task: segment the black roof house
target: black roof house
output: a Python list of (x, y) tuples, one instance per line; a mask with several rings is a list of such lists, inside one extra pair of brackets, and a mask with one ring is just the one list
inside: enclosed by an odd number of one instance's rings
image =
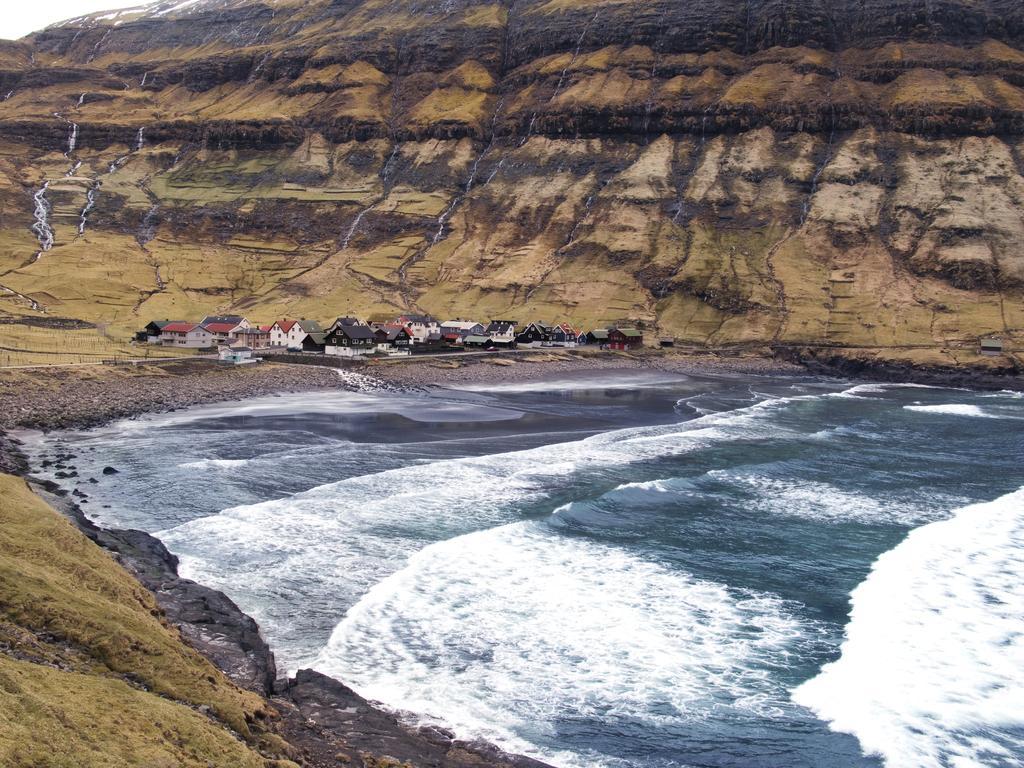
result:
[(335, 324), (325, 335), (325, 344), (333, 346), (365, 347), (375, 345), (375, 338), (374, 331), (365, 325), (352, 326), (340, 325)]
[(205, 316), (199, 324), (200, 325), (204, 326), (212, 323), (230, 323), (236, 325), (240, 324), (244, 319), (243, 317), (234, 315), (226, 315), (224, 316)]

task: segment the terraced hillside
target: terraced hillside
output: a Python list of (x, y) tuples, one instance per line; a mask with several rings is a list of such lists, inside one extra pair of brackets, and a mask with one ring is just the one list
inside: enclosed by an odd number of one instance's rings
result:
[(8, 315), (74, 318), (99, 325), (113, 344), (148, 318), (237, 310), (258, 318), (384, 313), (413, 308), (441, 315), (567, 319), (583, 325), (628, 319), (658, 333), (706, 345), (831, 345), (849, 354), (961, 363), (972, 358), (980, 335), (997, 334), (1020, 346), (1024, 330), (1024, 6), (1014, 0), (705, 0), (537, 0), (412, 2), (392, 0), (193, 0), (71, 20), (0, 49), (0, 306)]

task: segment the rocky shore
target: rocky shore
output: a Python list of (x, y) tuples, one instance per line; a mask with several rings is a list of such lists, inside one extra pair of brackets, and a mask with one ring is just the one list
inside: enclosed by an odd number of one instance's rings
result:
[(154, 595), (167, 620), (179, 630), (183, 638), (238, 685), (266, 697), (278, 712), (277, 732), (286, 740), (303, 768), (335, 768), (340, 765), (361, 765), (365, 768), (401, 768), (406, 765), (442, 768), (551, 768), (544, 763), (522, 756), (509, 754), (486, 742), (465, 742), (443, 728), (406, 726), (394, 714), (368, 701), (342, 683), (310, 669), (299, 670), (294, 677), (280, 676), (272, 652), (260, 634), (258, 624), (224, 594), (178, 575), (178, 561), (157, 538), (139, 530), (103, 529), (90, 522), (71, 496), (54, 483), (28, 477), (29, 484), (39, 496), (66, 517), (93, 542), (112, 553), (116, 560)]
[(207, 360), (187, 360), (169, 364), (132, 367), (112, 367), (64, 368), (0, 371), (0, 431), (18, 427), (45, 430), (90, 427), (151, 412), (164, 412), (218, 401), (239, 401), (275, 393), (309, 391), (342, 386), (337, 370), (310, 366), (264, 364), (256, 366), (227, 367)]

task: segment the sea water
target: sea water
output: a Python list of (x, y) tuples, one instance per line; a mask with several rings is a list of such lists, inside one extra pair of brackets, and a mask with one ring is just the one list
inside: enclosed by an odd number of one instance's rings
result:
[(31, 444), (35, 461), (71, 450), (89, 515), (102, 524), (153, 531), (181, 558), (182, 574), (224, 591), (258, 621), (283, 667), (316, 667), (414, 720), (432, 722), (562, 766), (891, 766), (893, 768), (1024, 765), (1024, 406), (1021, 394), (766, 377), (691, 377), (618, 373), (518, 385), (490, 385), (423, 393), (345, 392), (274, 397), (126, 421), (88, 432), (56, 433)]

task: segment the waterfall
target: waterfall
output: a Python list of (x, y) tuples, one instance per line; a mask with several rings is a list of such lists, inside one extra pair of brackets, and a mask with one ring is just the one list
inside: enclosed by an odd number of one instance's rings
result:
[(82, 93), (79, 98), (76, 105), (76, 108), (80, 108), (84, 103), (85, 97), (86, 97), (86, 93)]
[(580, 227), (589, 214), (591, 210), (594, 198), (592, 193), (585, 201), (583, 213), (575, 223), (569, 234), (564, 247), (570, 245), (576, 238), (577, 233)]
[(360, 211), (355, 218), (343, 240), (341, 245), (341, 249), (344, 250), (348, 247), (349, 242), (356, 231), (363, 217), (372, 207), (373, 207), (372, 205), (365, 208)]
[(78, 170), (82, 165), (82, 161), (79, 160), (75, 162), (71, 168), (66, 172), (65, 177), (72, 177), (76, 174)]
[(136, 137), (136, 143), (133, 151), (139, 151), (143, 148), (144, 144), (144, 127), (139, 127)]
[(431, 245), (436, 245), (438, 241), (442, 238), (446, 222), (449, 217), (463, 197), (462, 195), (458, 195), (452, 200), (450, 204), (437, 219), (438, 229), (432, 240)]
[(78, 229), (78, 234), (83, 236), (86, 226), (88, 213), (95, 207), (95, 201), (99, 186), (99, 182), (96, 182), (87, 190), (86, 203), (80, 214), (80, 219)]
[(808, 195), (803, 204), (799, 225), (801, 228), (806, 224), (809, 214), (813, 198), (817, 191), (820, 178), (827, 166), (833, 158), (836, 126), (834, 105), (831, 110), (831, 129), (827, 142), (825, 155), (822, 161), (813, 174)]
[(14, 92), (14, 90), (10, 90), (0, 100), (5, 101), (11, 98)]
[(32, 231), (36, 233), (41, 251), (37, 254), (36, 259), (44, 252), (48, 251), (54, 246), (54, 234), (49, 222), (49, 217), (51, 210), (50, 202), (45, 197), (50, 181), (46, 181), (42, 187), (33, 196), (35, 207), (34, 213), (35, 223), (31, 226)]
[[(461, 201), (470, 194), (477, 177), (479, 167), (484, 157), (488, 155), (493, 146), (495, 138), (497, 121), (504, 102), (504, 96), (497, 103), (491, 120), (490, 131), (490, 138), (487, 144), (474, 160), (462, 194), (456, 196), (437, 220), (438, 229), (433, 238), (431, 245), (436, 245), (443, 235), (445, 224)], [(486, 180), (490, 181), (497, 169)], [(498, 166), (504, 161), (503, 157)]]
[(569, 70), (573, 65), (578, 57), (582, 47), (585, 38), (590, 28), (597, 20), (600, 14), (600, 8), (584, 27), (578, 37), (575, 48), (568, 64), (562, 70), (554, 92), (549, 101), (554, 100), (560, 92)]
[(113, 163), (111, 163), (108, 169), (108, 173), (112, 174), (118, 170), (128, 161), (129, 157), (128, 155), (123, 155), (115, 160)]
[[(699, 143), (694, 154), (694, 159), (689, 172), (686, 176), (691, 176), (696, 170), (700, 162), (701, 153), (706, 143), (706, 131), (708, 116), (714, 106), (710, 106), (705, 109), (701, 122)], [(671, 221), (676, 224), (685, 209), (685, 188), (680, 193), (679, 202)]]
[(6, 293), (19, 298), (27, 302), (33, 310), (46, 313), (42, 306), (35, 300), (26, 295), (19, 292), (5, 285), (0, 284), (0, 292)]
[(393, 150), (388, 159), (383, 167), (380, 175), (386, 190), (388, 177), (393, 163), (399, 151), (401, 144), (400, 142), (396, 142), (394, 146)]
[(492, 171), (488, 176), (484, 183), (489, 184), (495, 177), (500, 171), (504, 165), (507, 155), (501, 158)]
[[(547, 104), (553, 102), (561, 91), (569, 71), (576, 61), (580, 53), (587, 34), (592, 26), (598, 19), (600, 15), (600, 8), (584, 26), (577, 39), (575, 47), (569, 61), (561, 71), (553, 93), (547, 100)], [(532, 114), (524, 136), (518, 145), (523, 147), (531, 137), (538, 115), (536, 109)]]
[(148, 72), (149, 71), (145, 72), (141, 79), (140, 83), (140, 87), (145, 87), (148, 76)]
[[(159, 204), (154, 203), (147, 211), (144, 217), (136, 239), (140, 246), (144, 248), (154, 238), (157, 224), (157, 214), (159, 210)], [(157, 270), (158, 278), (159, 283), (159, 273)]]
[(64, 153), (66, 157), (73, 153), (77, 144), (78, 130), (78, 125), (72, 121), (68, 140), (68, 147), (66, 152)]

